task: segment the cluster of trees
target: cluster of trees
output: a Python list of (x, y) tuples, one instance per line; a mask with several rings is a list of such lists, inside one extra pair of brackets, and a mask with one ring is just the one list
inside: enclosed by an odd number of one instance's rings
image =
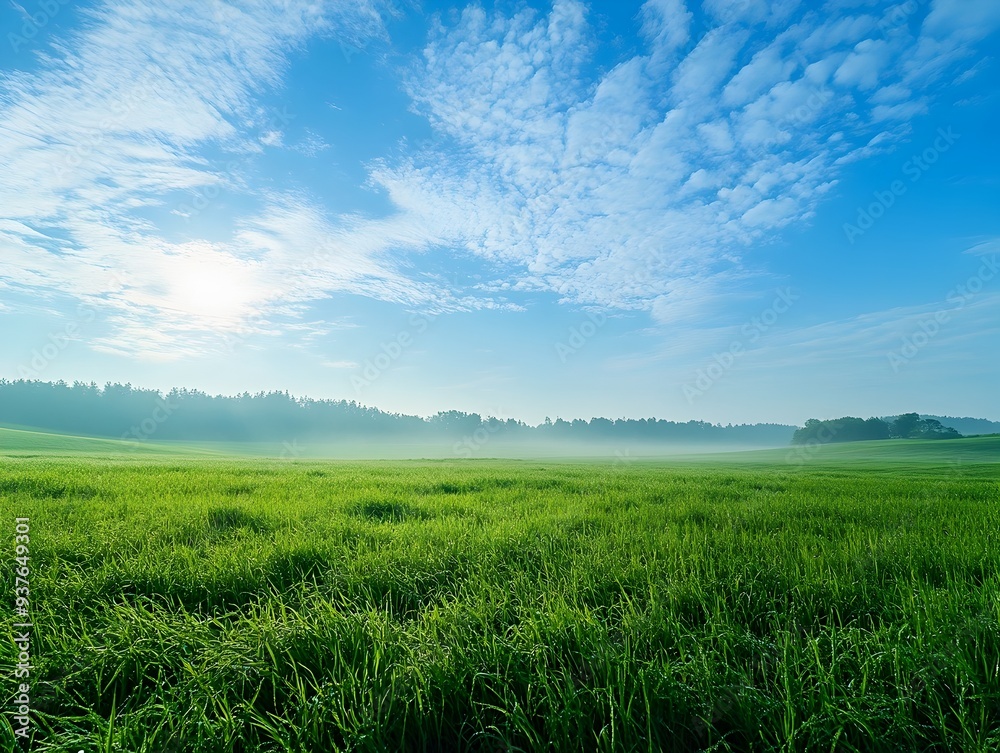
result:
[[(980, 418), (945, 416), (937, 416), (922, 414), (923, 420), (932, 419), (940, 421), (943, 425), (952, 427), (960, 433), (966, 436), (994, 434), (1000, 433), (1000, 422)], [(883, 417), (887, 422), (892, 422), (896, 417)]]
[(849, 442), (854, 441), (892, 439), (946, 439), (959, 438), (963, 436), (953, 428), (943, 426), (939, 420), (930, 418), (921, 418), (916, 412), (901, 415), (890, 421), (874, 417), (867, 419), (847, 417), (823, 421), (815, 419), (807, 420), (804, 427), (794, 432), (792, 439), (792, 444)]
[(939, 420), (927, 417), (921, 418), (917, 413), (908, 413), (896, 417), (890, 424), (890, 434), (892, 438), (951, 439), (963, 436), (953, 428), (944, 426)]
[(682, 423), (653, 419), (548, 420), (536, 427), (514, 419), (485, 418), (477, 414), (450, 410), (428, 418), (381, 411), (352, 401), (296, 398), (285, 392), (214, 396), (195, 390), (173, 389), (168, 393), (109, 383), (102, 388), (94, 384), (0, 379), (0, 423), (71, 433), (119, 438), (198, 441), (284, 441), (292, 438), (336, 440), (359, 439), (406, 441), (441, 438), (454, 440), (475, 435), (507, 438), (511, 440), (733, 444), (786, 445), (796, 427), (778, 424), (720, 425), (697, 421)]

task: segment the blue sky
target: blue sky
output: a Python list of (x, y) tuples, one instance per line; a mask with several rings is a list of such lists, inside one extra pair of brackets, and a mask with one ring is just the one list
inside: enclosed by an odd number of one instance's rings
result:
[(449, 408), (517, 418), (620, 416), (742, 422), (919, 412), (1000, 418), (1000, 155), (997, 148), (1000, 6), (993, 0), (684, 1), (463, 3), (354, 0), (331, 2), (24, 2), (0, 7), (0, 377), (192, 387), (222, 393), (279, 389), (424, 415)]

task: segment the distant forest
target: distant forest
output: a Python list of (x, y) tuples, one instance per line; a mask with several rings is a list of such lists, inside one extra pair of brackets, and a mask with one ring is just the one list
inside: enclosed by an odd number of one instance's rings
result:
[(894, 439), (954, 439), (962, 436), (956, 429), (942, 425), (940, 420), (933, 418), (922, 418), (918, 413), (907, 413), (888, 420), (874, 417), (867, 419), (848, 417), (823, 421), (815, 419), (807, 420), (804, 427), (794, 432), (792, 444), (849, 442), (856, 441)]
[(601, 418), (546, 421), (536, 427), (511, 418), (488, 417), (456, 411), (441, 412), (428, 418), (381, 411), (352, 401), (297, 398), (283, 392), (214, 396), (196, 390), (174, 389), (168, 393), (109, 383), (102, 388), (94, 384), (16, 380), (0, 380), (0, 424), (31, 427), (51, 431), (133, 440), (234, 441), (283, 441), (293, 439), (409, 441), (490, 437), (515, 441), (628, 442), (777, 446), (787, 445), (797, 427), (779, 424), (719, 425), (701, 421), (677, 422), (653, 419), (613, 419)]

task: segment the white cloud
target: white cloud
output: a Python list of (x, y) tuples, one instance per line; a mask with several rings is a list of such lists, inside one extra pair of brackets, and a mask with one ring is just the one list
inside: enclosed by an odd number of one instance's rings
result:
[(984, 38), (1000, 27), (1000, 5), (992, 0), (934, 0), (931, 11), (924, 20), (922, 31), (926, 34), (939, 38), (951, 38), (966, 41), (974, 41)]
[(698, 134), (709, 148), (714, 151), (724, 153), (731, 151), (734, 147), (734, 143), (728, 121), (721, 119), (708, 123), (702, 123), (697, 127)]
[(796, 214), (797, 204), (790, 196), (779, 199), (765, 199), (743, 214), (742, 221), (753, 227), (763, 226), (768, 227), (779, 227)]
[(643, 5), (639, 15), (642, 21), (641, 32), (653, 50), (656, 63), (664, 63), (670, 59), (672, 53), (686, 45), (690, 38), (690, 29), (692, 14), (686, 7), (683, 0), (647, 0)]
[(1000, 256), (1000, 238), (990, 238), (977, 243), (963, 253), (980, 256)]
[(283, 145), (283, 139), (284, 137), (281, 131), (275, 130), (267, 130), (260, 138), (260, 143), (269, 147), (278, 147)]
[(881, 132), (868, 141), (865, 145), (857, 148), (838, 158), (836, 164), (842, 165), (871, 157), (891, 150), (900, 137), (909, 134), (907, 129), (897, 129), (893, 132), (887, 131)]
[(915, 47), (904, 62), (905, 83), (923, 84), (937, 79), (956, 62), (972, 55), (975, 51), (974, 44), (1000, 29), (1000, 6), (993, 0), (934, 0), (931, 10), (922, 21), (919, 38)]
[(943, 301), (869, 313), (807, 327), (769, 334), (766, 348), (760, 351), (767, 358), (760, 363), (770, 368), (790, 368), (823, 362), (838, 364), (848, 373), (859, 360), (873, 361), (879, 372), (888, 377), (894, 374), (888, 353), (894, 352), (898, 355), (902, 352), (908, 337), (911, 341), (915, 333), (932, 329), (935, 333), (926, 344), (927, 351), (938, 352), (937, 358), (928, 358), (926, 353), (916, 352), (911, 368), (919, 368), (922, 361), (948, 365), (949, 360), (940, 356), (941, 352), (967, 351), (969, 342), (979, 340), (983, 348), (1000, 330), (997, 315), (1000, 310), (1000, 295), (985, 292), (957, 305), (953, 302)]
[(330, 149), (331, 145), (323, 140), (321, 136), (312, 131), (307, 130), (307, 134), (305, 138), (291, 147), (291, 149), (308, 157), (315, 157), (322, 152)]
[[(260, 93), (280, 82), (290, 52), (309, 36), (328, 33), (355, 40), (384, 34), (378, 8), (368, 0), (345, 0), (289, 6), (254, 0), (238, 4), (182, 2), (161, 5), (125, 0), (111, 0), (86, 12), (87, 23), (44, 58), (37, 73), (13, 72), (0, 82), (0, 173), (0, 281), (48, 297), (69, 294), (104, 308), (114, 329), (95, 343), (101, 349), (171, 358), (218, 346), (219, 335), (268, 331), (267, 319), (300, 313), (303, 303), (342, 289), (397, 301), (442, 301), (442, 296), (401, 276), (381, 254), (388, 244), (412, 240), (400, 223), (387, 222), (360, 242), (353, 235), (351, 218), (325, 218), (310, 200), (257, 191), (201, 155), (209, 147), (237, 154), (283, 145), (283, 121), (257, 104)], [(236, 221), (235, 233), (229, 241), (170, 241), (150, 219), (150, 212), (186, 213), (177, 208), (177, 195), (223, 188), (245, 194), (261, 208), (254, 218)], [(307, 270), (294, 269), (294, 255), (322, 246), (330, 252)], [(318, 151), (323, 146), (314, 139), (304, 146)]]
[(734, 23), (755, 24), (766, 22), (770, 25), (782, 23), (793, 13), (799, 4), (799, 0), (705, 0), (704, 5), (706, 11), (717, 21), (723, 23)]
[(858, 43), (836, 71), (834, 77), (836, 82), (843, 86), (855, 86), (863, 90), (874, 89), (880, 80), (882, 67), (887, 63), (891, 51), (888, 44), (881, 40), (865, 39)]
[[(552, 21), (525, 10), (509, 18), (477, 8), (466, 10), (453, 26), (438, 25), (407, 87), (419, 113), (457, 142), (459, 152), (433, 148), (401, 162), (379, 162), (372, 180), (386, 189), (403, 217), (439, 230), (437, 242), (462, 248), (484, 259), (522, 269), (516, 290), (550, 290), (568, 302), (650, 310), (661, 321), (701, 310), (722, 291), (719, 275), (744, 275), (740, 248), (773, 237), (781, 228), (811, 216), (845, 164), (893, 147), (878, 121), (917, 115), (927, 107), (924, 89), (903, 81), (902, 61), (915, 49), (918, 40), (882, 39), (875, 18), (865, 14), (827, 20), (809, 12), (771, 40), (738, 28), (764, 20), (767, 4), (751, 2), (710, 7), (723, 24), (690, 41), (687, 10), (677, 2), (646, 3), (639, 17), (648, 50), (615, 66), (594, 83), (581, 74), (580, 56), (561, 54), (550, 35)], [(562, 16), (575, 18), (574, 39), (588, 34), (584, 12), (565, 13), (580, 4), (568, 0), (555, 6)], [(662, 73), (663, 47), (679, 57), (668, 78)], [(625, 270), (645, 270), (642, 279)], [(798, 4), (782, 6), (791, 15)]]
[(925, 114), (928, 110), (928, 106), (926, 101), (922, 99), (918, 99), (899, 103), (894, 105), (878, 105), (872, 109), (872, 117), (873, 121), (895, 120), (904, 121), (908, 121), (919, 115)]
[(872, 96), (872, 101), (881, 104), (888, 104), (908, 100), (912, 95), (912, 91), (906, 87), (900, 84), (892, 84), (878, 89)]
[(725, 27), (718, 27), (706, 33), (691, 52), (682, 61), (674, 74), (672, 92), (675, 101), (681, 104), (692, 99), (705, 99), (713, 97), (717, 89), (726, 79), (735, 64), (736, 56), (747, 40), (748, 33)]
[(772, 44), (754, 55), (751, 61), (746, 65), (729, 81), (723, 92), (723, 101), (730, 106), (743, 105), (759, 96), (776, 84), (789, 78), (798, 65), (795, 61), (787, 58), (778, 44)]
[[(900, 373), (924, 369), (952, 368), (957, 360), (966, 359), (977, 369), (987, 369), (980, 355), (1000, 333), (1000, 294), (984, 291), (960, 301), (956, 298), (847, 316), (809, 326), (793, 326), (782, 321), (768, 331), (765, 338), (749, 340), (743, 324), (718, 326), (698, 313), (700, 328), (686, 328), (667, 339), (652, 352), (615, 358), (612, 362), (615, 368), (635, 370), (655, 363), (662, 371), (680, 366), (678, 378), (688, 379), (689, 364), (719, 352), (731, 343), (739, 342), (746, 348), (746, 357), (742, 358), (738, 369), (746, 378), (755, 370), (770, 380), (783, 373), (802, 374), (801, 370), (821, 367), (822, 375), (856, 384), (861, 380), (897, 380)], [(900, 357), (905, 349), (909, 361), (893, 368), (890, 352)], [(923, 347), (914, 353), (912, 343), (917, 332)], [(935, 333), (925, 341), (922, 336), (929, 330)], [(710, 310), (714, 306), (709, 299), (703, 305)], [(732, 290), (732, 281), (727, 281), (727, 290)]]
[[(353, 44), (385, 34), (376, 0), (341, 0), (290, 6), (257, 0), (239, 4), (180, 2), (157, 6), (132, 0), (109, 0), (87, 14), (87, 23), (30, 73), (14, 72), (0, 82), (0, 285), (54, 295), (63, 290), (109, 309), (116, 328), (100, 345), (118, 351), (165, 355), (203, 351), (217, 332), (269, 332), (301, 320), (311, 303), (341, 291), (434, 310), (499, 306), (496, 291), (548, 291), (569, 303), (647, 310), (661, 322), (706, 314), (732, 279), (751, 284), (744, 253), (790, 224), (808, 220), (845, 165), (892, 147), (887, 128), (925, 112), (934, 95), (933, 82), (1000, 22), (993, 0), (936, 1), (913, 38), (906, 23), (889, 28), (862, 8), (825, 17), (791, 2), (704, 2), (711, 28), (692, 38), (692, 14), (681, 0), (647, 0), (636, 20), (646, 48), (599, 74), (590, 63), (597, 41), (581, 0), (554, 0), (547, 15), (525, 7), (510, 16), (467, 6), (451, 23), (435, 20), (425, 50), (403, 82), (417, 112), (444, 138), (425, 148), (370, 163), (370, 186), (383, 191), (394, 209), (382, 219), (331, 215), (315, 197), (248, 185), (243, 175), (219, 168), (209, 153), (253, 154), (286, 144), (288, 129), (260, 106), (261, 93), (281, 83), (290, 54), (314, 34), (335, 34)], [(255, 211), (232, 219), (231, 235), (212, 241), (170, 240), (157, 226), (156, 217), (184, 215), (176, 195), (225, 188), (251, 200)], [(437, 248), (475, 256), (503, 269), (510, 284), (479, 287), (463, 298), (401, 263)], [(315, 155), (327, 145), (313, 133), (288, 148)]]

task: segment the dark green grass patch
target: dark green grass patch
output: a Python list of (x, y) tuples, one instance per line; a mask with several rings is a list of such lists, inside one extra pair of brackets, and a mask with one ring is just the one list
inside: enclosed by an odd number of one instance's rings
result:
[(349, 511), (353, 516), (376, 522), (399, 522), (410, 519), (420, 520), (428, 517), (427, 512), (412, 505), (400, 502), (380, 501), (368, 501), (351, 506)]
[(209, 530), (222, 533), (234, 530), (243, 529), (259, 533), (271, 530), (268, 522), (263, 516), (250, 513), (240, 507), (228, 506), (217, 506), (209, 509), (207, 518)]

